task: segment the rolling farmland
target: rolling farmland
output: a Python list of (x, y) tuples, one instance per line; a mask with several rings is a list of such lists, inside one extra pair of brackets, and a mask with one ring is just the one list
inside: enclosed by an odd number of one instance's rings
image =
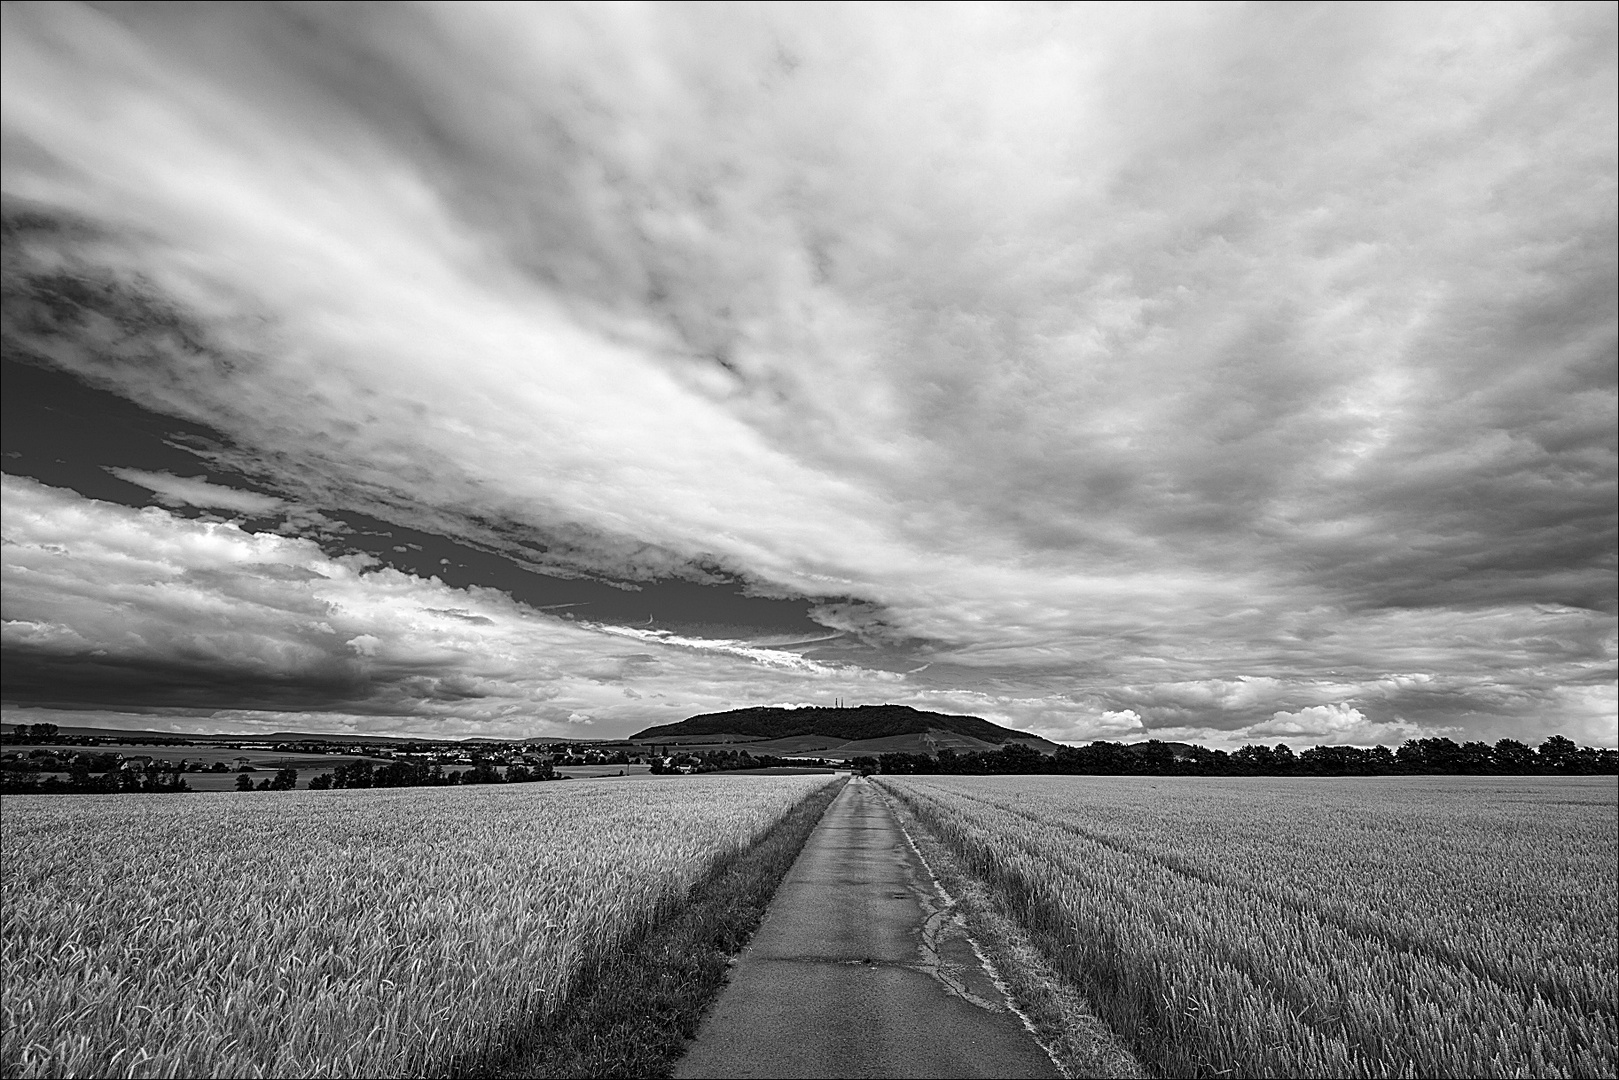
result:
[(880, 783), (992, 890), (1052, 964), (1156, 1073), (1171, 1076), (1477, 1076), (1600, 1077), (1619, 1069), (1616, 1009), (1619, 826), (1613, 778), (1461, 778), (1307, 780), (1074, 777), (883, 777)]
[(472, 789), (410, 789), (164, 796), (9, 797), (5, 802), (3, 841), (4, 1040), (0, 1065), (6, 1076), (380, 1076), (429, 1074), (451, 1060), (467, 1061), (511, 1023), (536, 1015), (566, 995), (579, 960), (635, 929), (723, 856), (749, 844), (832, 776), (696, 777), (674, 783), (505, 785)]

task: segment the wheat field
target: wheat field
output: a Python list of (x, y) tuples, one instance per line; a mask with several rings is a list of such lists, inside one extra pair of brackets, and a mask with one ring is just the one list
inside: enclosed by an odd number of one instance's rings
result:
[(1059, 971), (1159, 1075), (1299, 1077), (1612, 1077), (1619, 1067), (1615, 996), (1619, 991), (1619, 821), (1614, 778), (1209, 779), (1126, 777), (882, 777), (880, 784), (988, 885)]
[(0, 1070), (8, 1077), (264, 1077), (420, 1075), (476, 1054), (511, 1023), (565, 996), (580, 958), (632, 931), (724, 856), (750, 844), (831, 776), (781, 776), (648, 782), (270, 793), (6, 798), (0, 817), (3, 989)]

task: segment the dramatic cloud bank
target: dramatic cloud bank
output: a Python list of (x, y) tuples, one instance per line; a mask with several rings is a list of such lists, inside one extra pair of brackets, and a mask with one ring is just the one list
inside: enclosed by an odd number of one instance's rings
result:
[[(1435, 732), (1615, 742), (1615, 14), (1612, 5), (769, 6), (259, 5), (6, 8), (3, 45), (6, 351), (223, 438), (183, 447), (213, 479), (105, 461), (142, 511), (8, 476), (5, 491), (7, 701), (19, 705), (290, 711), (397, 730), (614, 734), (727, 702), (889, 700), (971, 712), (1054, 736), (1370, 742)], [(337, 551), (334, 513), (359, 513), (513, 559), (533, 572), (641, 587), (668, 580), (806, 602), (826, 635), (702, 634), (533, 610), (494, 587), (453, 586)]]
[(140, 510), (93, 501), (9, 475), (4, 479), (7, 682), (14, 692), (60, 687), (72, 705), (144, 702), (169, 713), (287, 727), (285, 712), (337, 711), (356, 729), (404, 733), (422, 726), (455, 734), (603, 736), (656, 715), (671, 723), (693, 713), (782, 697), (818, 696), (825, 685), (852, 686), (877, 697), (898, 680), (890, 675), (805, 662), (798, 654), (732, 642), (640, 635), (534, 611), (491, 589), (459, 590), (350, 557), (331, 558), (308, 540), (245, 531), (233, 523), (180, 519), (157, 507)]

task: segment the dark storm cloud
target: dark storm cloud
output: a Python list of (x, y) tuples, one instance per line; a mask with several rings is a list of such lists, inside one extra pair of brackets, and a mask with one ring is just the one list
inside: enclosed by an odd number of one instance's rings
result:
[[(7, 204), (64, 226), (35, 230), (7, 267), (29, 304), (8, 313), (8, 348), (215, 435), (197, 471), (131, 458), (90, 494), (132, 502), (130, 483), (178, 514), (232, 512), (222, 492), (176, 481), (199, 476), (287, 501), (290, 527), (427, 574), (440, 541), (482, 554), (439, 564), (448, 586), (492, 585), (537, 604), (598, 603), (607, 638), (651, 634), (660, 656), (727, 649), (737, 698), (833, 692), (748, 683), (756, 669), (841, 664), (892, 698), (959, 708), (1069, 736), (1176, 731), (1353, 739), (1508, 726), (1614, 741), (1615, 61), (1612, 5), (859, 8), (224, 5), (8, 8), (4, 67)], [(676, 582), (668, 607), (711, 614), (639, 631), (641, 592), (576, 600), (556, 581), (530, 596), (508, 565), (545, 576)], [(825, 625), (846, 637), (789, 651), (719, 627), (742, 623), (783, 643)], [(642, 678), (616, 662), (578, 660), (582, 687)]]

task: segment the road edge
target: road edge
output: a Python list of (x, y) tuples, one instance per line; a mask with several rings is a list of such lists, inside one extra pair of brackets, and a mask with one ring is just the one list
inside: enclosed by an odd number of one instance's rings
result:
[(1145, 1080), (1151, 1075), (1125, 1044), (1093, 1010), (1084, 994), (1062, 979), (1007, 910), (991, 888), (965, 870), (953, 852), (918, 817), (902, 793), (871, 777), (923, 864), (966, 924), (969, 938), (1023, 1023), (1060, 1071), (1071, 1080)]
[(807, 796), (752, 845), (719, 862), (678, 901), (662, 909), (642, 934), (581, 962), (579, 979), (568, 998), (542, 1018), (513, 1029), (495, 1055), (453, 1062), (438, 1075), (485, 1080), (499, 1078), (668, 1077), (696, 1033), (700, 1020), (725, 987), (733, 959), (755, 934), (779, 886), (831, 802), (847, 784), (847, 777), (836, 779)]

